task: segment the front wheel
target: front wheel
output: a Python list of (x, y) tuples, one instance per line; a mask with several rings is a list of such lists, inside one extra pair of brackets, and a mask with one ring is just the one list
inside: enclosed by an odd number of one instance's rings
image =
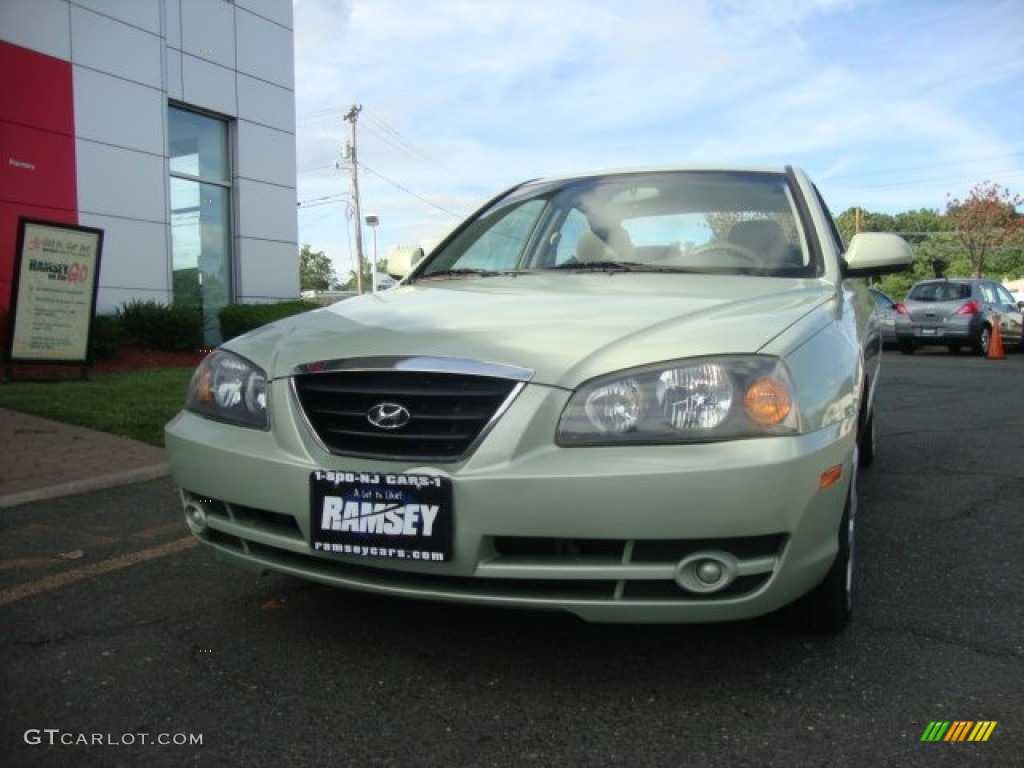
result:
[(854, 472), (838, 533), (838, 549), (837, 554), (825, 578), (820, 584), (787, 608), (787, 622), (795, 629), (821, 634), (835, 634), (846, 628), (852, 613), (855, 542), (856, 500), (856, 472)]

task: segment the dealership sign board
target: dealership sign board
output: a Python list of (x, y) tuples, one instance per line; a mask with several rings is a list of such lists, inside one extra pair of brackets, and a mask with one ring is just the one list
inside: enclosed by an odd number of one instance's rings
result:
[(23, 217), (19, 219), (6, 353), (9, 362), (88, 363), (92, 325), (96, 301), (103, 235), (103, 230)]

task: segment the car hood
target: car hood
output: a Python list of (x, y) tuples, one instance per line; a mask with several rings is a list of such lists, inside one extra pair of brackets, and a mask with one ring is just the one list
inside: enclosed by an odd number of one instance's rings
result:
[(755, 277), (621, 273), (579, 274), (559, 273), (426, 281), (352, 299), (265, 326), (224, 345), (263, 367), (272, 379), (293, 374), (298, 366), (313, 362), (370, 357), (437, 357), (465, 359), (516, 366), (534, 371), (534, 382), (570, 388), (595, 375), (653, 362), (694, 356), (759, 352), (784, 333), (800, 330), (790, 344), (822, 327), (826, 313), (816, 310), (834, 297), (835, 287), (821, 281)]

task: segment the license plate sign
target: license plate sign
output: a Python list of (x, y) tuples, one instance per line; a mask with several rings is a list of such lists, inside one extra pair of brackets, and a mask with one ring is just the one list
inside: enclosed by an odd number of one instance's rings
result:
[(452, 558), (453, 518), (451, 481), (443, 476), (319, 470), (310, 474), (311, 522), (311, 546), (313, 551), (375, 559), (394, 559), (445, 563)]

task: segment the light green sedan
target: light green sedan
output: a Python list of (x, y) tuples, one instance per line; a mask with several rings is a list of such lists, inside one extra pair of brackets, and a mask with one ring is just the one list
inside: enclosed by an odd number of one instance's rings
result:
[(381, 594), (498, 606), (563, 610), (601, 622), (704, 622), (740, 619), (782, 610), (807, 629), (837, 632), (850, 618), (857, 470), (874, 458), (874, 402), (881, 347), (873, 300), (861, 277), (904, 268), (912, 260), (908, 244), (892, 235), (860, 234), (845, 247), (819, 194), (803, 172), (787, 169), (693, 168), (623, 171), (527, 182), (506, 191), (469, 218), (430, 254), (392, 260), (390, 271), (404, 278), (399, 286), (269, 325), (227, 343), (207, 357), (193, 376), (185, 408), (166, 428), (166, 444), (188, 527), (201, 542), (238, 565)]

